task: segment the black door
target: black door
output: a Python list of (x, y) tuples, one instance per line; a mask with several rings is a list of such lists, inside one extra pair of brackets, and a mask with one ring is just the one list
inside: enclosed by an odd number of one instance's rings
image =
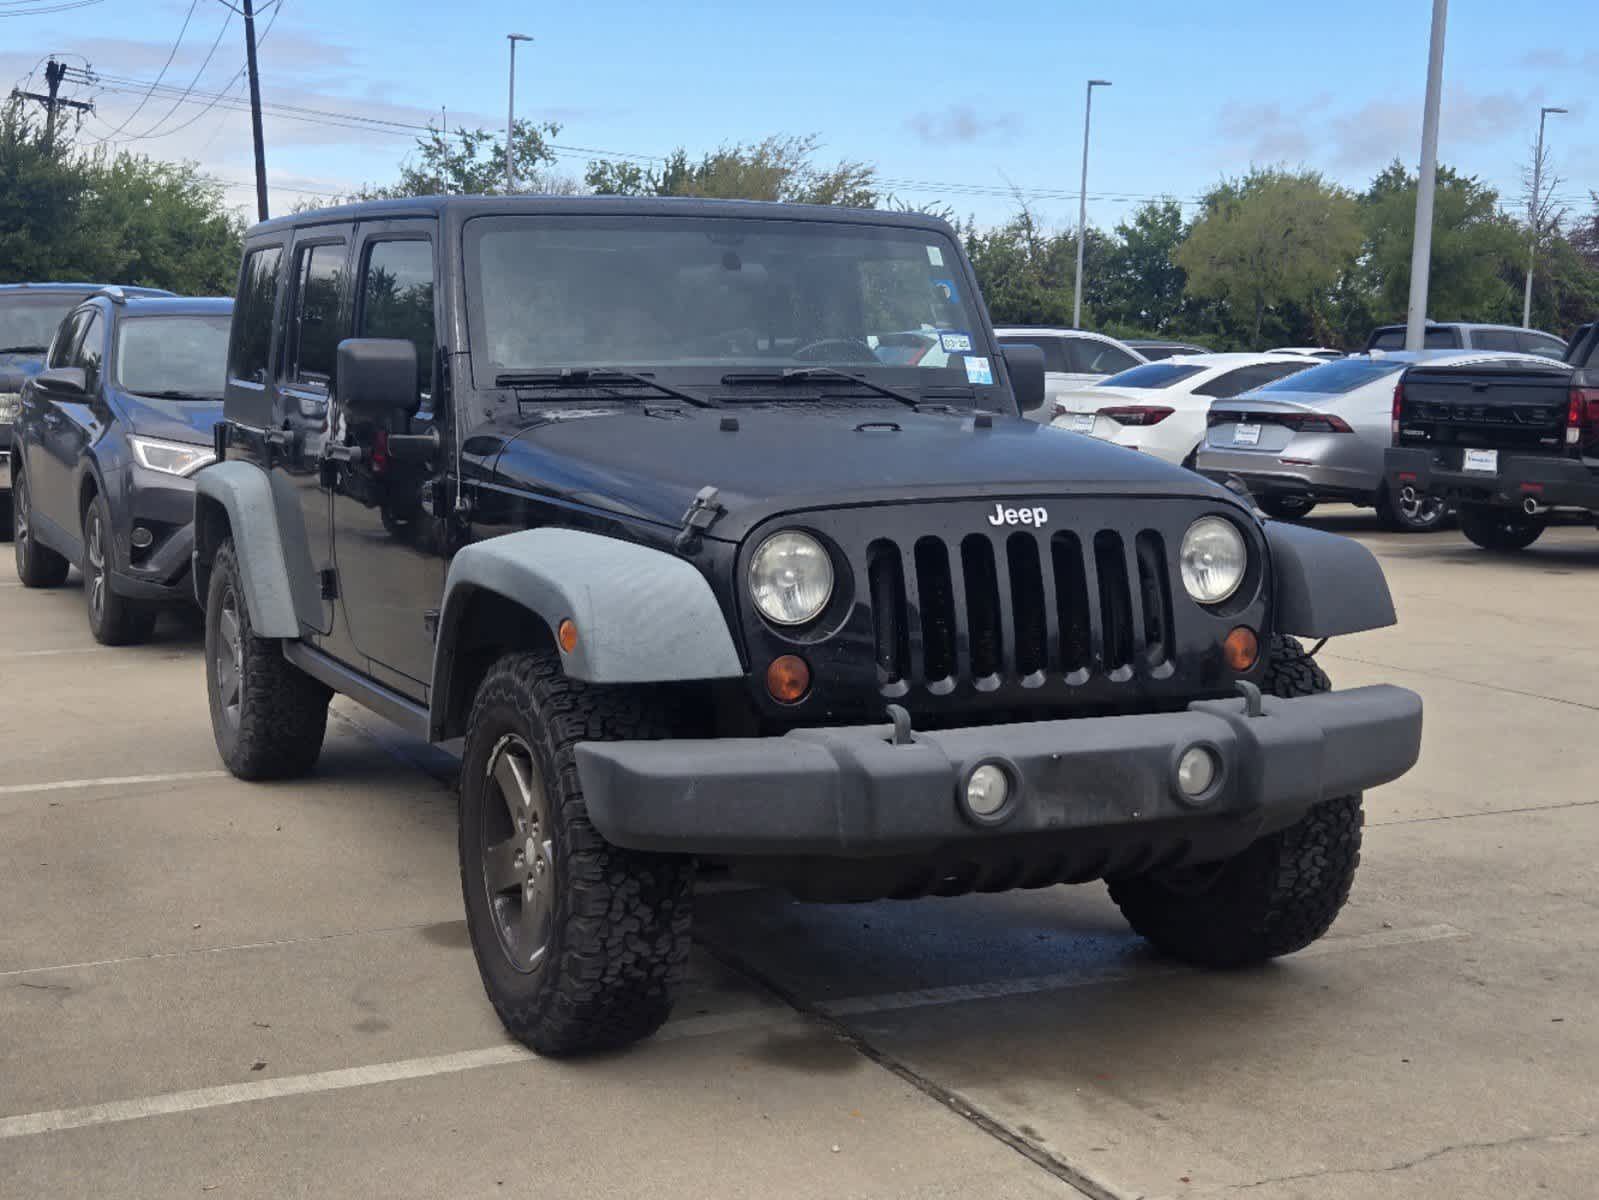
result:
[(335, 430), (362, 450), (360, 457), (335, 463), (332, 501), (334, 552), (341, 609), (354, 649), (368, 660), (367, 667), (380, 682), (418, 700), (425, 700), (431, 673), (433, 641), (430, 620), (441, 599), (446, 567), (443, 473), (449, 453), (442, 451), (432, 462), (396, 462), (386, 454), (388, 433), (424, 434), (437, 428), (442, 448), (450, 444), (447, 402), (437, 381), (437, 311), (435, 222), (421, 218), (360, 225), (356, 237), (353, 335), (357, 337), (410, 339), (416, 346), (421, 407), (415, 416), (393, 428), (368, 428), (344, 421), (334, 394)]
[(108, 322), (90, 308), (67, 363), (84, 371), (85, 389), (83, 395), (35, 387), (41, 403), (36, 428), (37, 441), (27, 456), (32, 525), (45, 535), (39, 539), (75, 561), (80, 557), (81, 525), (78, 509), (78, 464), (84, 450), (100, 430), (103, 408), (99, 396), (103, 381)]

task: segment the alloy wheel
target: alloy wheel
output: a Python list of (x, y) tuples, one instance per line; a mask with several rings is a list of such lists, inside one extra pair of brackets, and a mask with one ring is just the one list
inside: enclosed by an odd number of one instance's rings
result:
[(29, 526), (29, 512), (28, 489), (24, 478), (18, 476), (13, 497), (13, 540), (19, 561), (26, 556), (28, 550)]
[(85, 539), (85, 551), (87, 568), (85, 584), (88, 594), (88, 602), (92, 619), (97, 630), (104, 622), (107, 582), (105, 561), (103, 527), (98, 508), (91, 508)]
[(554, 905), (553, 833), (544, 783), (531, 748), (521, 736), (511, 732), (498, 739), (485, 769), (481, 848), (482, 874), (490, 911), (503, 952), (518, 971), (528, 974), (537, 967), (548, 949)]
[(1408, 501), (1402, 494), (1394, 504), (1404, 525), (1413, 530), (1424, 530), (1432, 528), (1441, 522), (1444, 516), (1445, 510), (1443, 501), (1434, 496), (1418, 494)]

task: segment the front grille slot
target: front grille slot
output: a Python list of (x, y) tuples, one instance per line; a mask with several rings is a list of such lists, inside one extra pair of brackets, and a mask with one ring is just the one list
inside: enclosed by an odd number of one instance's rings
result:
[(1164, 544), (1159, 534), (1150, 529), (1138, 533), (1135, 541), (1140, 595), (1143, 613), (1146, 660), (1153, 667), (1170, 660), (1174, 647), (1172, 605), (1169, 576), (1166, 570)]
[(999, 588), (993, 546), (986, 536), (974, 534), (962, 540), (961, 550), (972, 673), (979, 680), (998, 676), (1003, 668)]
[(1094, 536), (1094, 557), (1098, 584), (1104, 667), (1112, 673), (1131, 666), (1133, 659), (1133, 624), (1132, 603), (1123, 540), (1118, 532), (1103, 529)]
[(907, 609), (903, 570), (899, 550), (893, 543), (881, 540), (872, 543), (868, 550), (868, 570), (869, 590), (875, 618), (875, 654), (880, 684), (893, 684), (905, 679), (910, 661)]
[(1007, 548), (1015, 649), (1014, 673), (1026, 682), (1036, 677), (1040, 681), (1047, 668), (1049, 653), (1046, 615), (1047, 603), (1037, 539), (1031, 534), (1014, 533), (1007, 540)]
[(934, 682), (951, 678), (955, 675), (957, 625), (949, 557), (944, 541), (927, 535), (916, 542), (914, 554), (923, 652), (924, 680)]
[(1081, 541), (1074, 532), (1060, 532), (1051, 537), (1051, 554), (1054, 576), (1060, 647), (1061, 669), (1068, 673), (1086, 670), (1091, 666), (1093, 652), (1090, 610)]

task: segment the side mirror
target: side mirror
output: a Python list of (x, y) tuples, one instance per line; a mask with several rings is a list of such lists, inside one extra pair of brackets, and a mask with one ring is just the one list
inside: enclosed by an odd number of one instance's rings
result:
[(341, 341), (337, 346), (335, 385), (337, 396), (348, 413), (364, 419), (378, 421), (393, 415), (412, 416), (420, 406), (417, 351), (414, 343), (405, 339), (352, 338)]
[(1010, 380), (1012, 392), (1020, 412), (1025, 413), (1043, 406), (1046, 395), (1044, 354), (1040, 347), (1029, 345), (1008, 345), (1001, 348)]
[(45, 370), (34, 376), (35, 386), (48, 392), (64, 395), (83, 396), (88, 390), (86, 373), (83, 368), (73, 367), (59, 367)]

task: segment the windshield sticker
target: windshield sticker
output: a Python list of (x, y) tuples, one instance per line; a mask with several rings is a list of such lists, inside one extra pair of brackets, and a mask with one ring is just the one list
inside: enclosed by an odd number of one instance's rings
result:
[(950, 331), (940, 331), (940, 341), (942, 350), (946, 353), (969, 353), (972, 349), (972, 341), (969, 333)]
[(926, 248), (929, 261), (931, 265), (936, 267), (944, 265), (944, 259), (940, 248), (929, 244)]
[(968, 356), (964, 359), (968, 382), (977, 385), (992, 385), (993, 379), (989, 358), (981, 356)]
[(934, 288), (947, 303), (954, 304), (959, 304), (959, 293), (954, 280), (950, 279), (934, 279), (932, 283)]

